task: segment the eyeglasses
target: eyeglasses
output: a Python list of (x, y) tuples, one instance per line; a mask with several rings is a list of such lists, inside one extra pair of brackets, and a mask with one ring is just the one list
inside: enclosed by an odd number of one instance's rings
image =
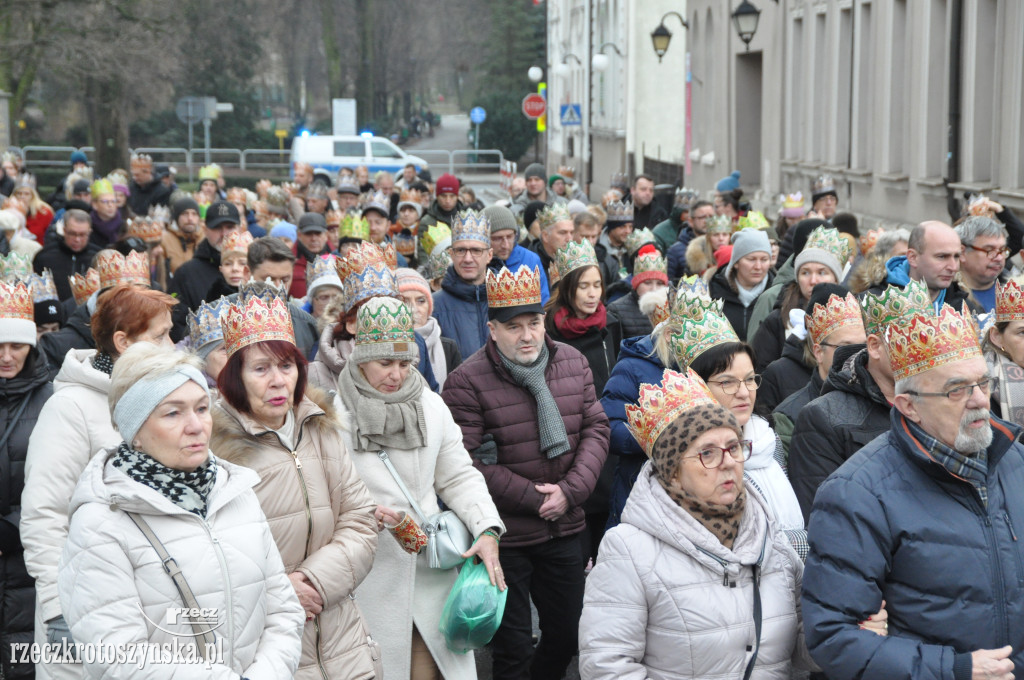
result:
[(725, 448), (714, 446), (709, 446), (698, 452), (696, 456), (688, 456), (688, 458), (695, 458), (699, 460), (703, 467), (707, 469), (715, 469), (721, 466), (724, 461), (725, 454), (728, 453), (735, 461), (742, 462), (748, 460), (752, 452), (752, 440), (740, 440)]
[(838, 344), (830, 343), (823, 341), (816, 344), (825, 347), (838, 348), (851, 346), (851, 343), (846, 343)]
[(1000, 257), (1008, 257), (1011, 252), (1010, 248), (1004, 246), (1001, 248), (995, 246), (991, 246), (984, 248), (980, 248), (970, 244), (964, 244), (965, 247), (975, 251), (983, 253), (990, 259), (997, 259)]
[(727, 395), (734, 395), (738, 392), (741, 381), (746, 386), (749, 391), (753, 391), (757, 390), (761, 383), (762, 379), (762, 375), (757, 374), (742, 381), (734, 379), (730, 379), (719, 381), (707, 381), (708, 384), (716, 385)]
[(984, 395), (988, 395), (991, 387), (992, 378), (987, 378), (975, 384), (963, 385), (944, 392), (925, 392), (907, 391), (906, 394), (919, 397), (944, 397), (954, 402), (962, 401), (973, 393), (974, 388), (979, 388)]
[(482, 248), (452, 247), (451, 251), (454, 256), (461, 258), (470, 253), (475, 258), (480, 257), (486, 253), (488, 249)]
[(102, 205), (114, 205), (117, 203), (116, 199), (98, 199), (97, 202), (98, 203)]

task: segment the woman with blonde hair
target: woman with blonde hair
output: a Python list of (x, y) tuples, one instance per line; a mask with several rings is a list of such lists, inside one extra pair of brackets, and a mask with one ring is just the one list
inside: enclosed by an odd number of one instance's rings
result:
[(53, 209), (41, 199), (36, 189), (35, 177), (27, 175), (20, 175), (16, 181), (13, 197), (18, 199), (27, 208), (26, 217), (26, 227), (40, 245), (44, 242), (45, 232), (52, 222), (54, 217)]

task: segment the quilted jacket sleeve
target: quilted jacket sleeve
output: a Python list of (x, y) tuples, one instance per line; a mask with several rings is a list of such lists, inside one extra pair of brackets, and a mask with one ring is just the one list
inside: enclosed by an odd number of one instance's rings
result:
[(804, 515), (805, 525), (809, 524), (811, 511), (817, 490), (829, 475), (840, 467), (844, 461), (842, 454), (843, 447), (842, 432), (831, 426), (832, 420), (822, 404), (811, 402), (801, 412), (793, 429), (788, 463), (790, 481)]
[(610, 423), (610, 441), (609, 450), (620, 456), (645, 456), (644, 452), (627, 427), (626, 404), (635, 403), (638, 397), (639, 383), (635, 375), (625, 369), (627, 364), (620, 362), (613, 370), (606, 384), (600, 401)]

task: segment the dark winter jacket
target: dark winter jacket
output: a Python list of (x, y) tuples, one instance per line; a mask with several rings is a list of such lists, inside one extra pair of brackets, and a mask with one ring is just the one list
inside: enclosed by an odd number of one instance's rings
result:
[(645, 228), (652, 228), (668, 218), (668, 213), (657, 201), (652, 201), (651, 203), (641, 208), (634, 207), (633, 220), (634, 229), (639, 230)]
[(69, 279), (75, 274), (85, 274), (90, 265), (95, 254), (99, 252), (100, 247), (92, 242), (87, 243), (86, 247), (81, 251), (76, 253), (67, 246), (62, 237), (58, 236), (55, 240), (44, 246), (35, 256), (33, 260), (33, 268), (36, 273), (41, 274), (44, 268), (50, 269), (53, 274), (59, 300), (63, 301), (73, 297)]
[(0, 661), (3, 678), (33, 678), (35, 673), (31, 664), (11, 664), (12, 643), (31, 643), (33, 639), (35, 599), (34, 580), (26, 570), (19, 532), (21, 509), (21, 497), (24, 485), (24, 469), (29, 439), (43, 405), (53, 392), (45, 357), (32, 348), (24, 367), (17, 377), (5, 380), (0, 378), (0, 432), (7, 431), (23, 402), (24, 407), (17, 419), (17, 423), (0, 449), (0, 568)]
[(688, 275), (688, 271), (686, 259), (686, 252), (690, 242), (697, 237), (691, 226), (687, 225), (678, 231), (677, 239), (667, 247), (667, 272), (669, 280), (673, 282), (684, 276)]
[(73, 349), (95, 349), (95, 343), (90, 326), (91, 316), (86, 303), (75, 308), (68, 318), (67, 322), (60, 330), (42, 335), (37, 342), (38, 348), (48, 361), (51, 381), (60, 369), (68, 352)]
[[(865, 446), (820, 486), (814, 503), (809, 530), (810, 551), (802, 583), (802, 611), (808, 649), (828, 677), (837, 680), (883, 678), (935, 678), (967, 680), (972, 674), (971, 651), (1011, 645), (1016, 674), (1024, 663), (1024, 542), (1019, 539), (1024, 517), (1024, 446), (1016, 442), (1021, 427), (991, 417), (993, 440), (987, 451), (987, 505), (983, 505), (973, 485), (956, 478), (931, 458), (899, 412), (891, 410), (889, 431)], [(884, 599), (888, 616), (888, 637), (866, 634), (857, 624), (878, 609)]]
[(755, 369), (759, 372), (763, 372), (772, 362), (781, 357), (786, 338), (786, 330), (781, 315), (781, 311), (777, 306), (759, 326), (750, 343), (756, 350), (756, 361)]
[(609, 253), (605, 245), (599, 242), (594, 246), (596, 258), (599, 264), (604, 285), (606, 292), (608, 287), (620, 279), (620, 266), (617, 258)]
[(626, 339), (622, 341), (617, 362), (612, 370), (601, 397), (601, 403), (609, 420), (611, 430), (608, 456), (618, 457), (613, 477), (608, 525), (609, 529), (617, 525), (629, 494), (647, 457), (627, 427), (626, 404), (637, 404), (640, 384), (660, 384), (665, 367), (655, 353), (650, 335)]
[(648, 336), (654, 330), (649, 318), (639, 310), (639, 297), (635, 290), (631, 289), (629, 293), (617, 299), (607, 306), (607, 327), (616, 348), (626, 339), (641, 336)]
[[(507, 530), (501, 539), (504, 546), (519, 547), (544, 543), (550, 539), (577, 534), (584, 529), (583, 504), (593, 491), (607, 455), (609, 432), (608, 421), (594, 391), (592, 375), (584, 356), (571, 347), (547, 339), (550, 358), (545, 373), (547, 384), (563, 417), (570, 451), (550, 460), (540, 451), (536, 400), (527, 389), (516, 384), (502, 362), (496, 344), (491, 340), (447, 377), (442, 396), (462, 430), (464, 445), (472, 453), (480, 446), (484, 435), (491, 435), (497, 447), (496, 460), (474, 454), (474, 465), (481, 471)], [(545, 521), (537, 513), (546, 496), (535, 489), (535, 484), (556, 483), (567, 497), (568, 511), (555, 521)]]
[(128, 206), (135, 214), (144, 216), (149, 214), (149, 209), (154, 206), (168, 206), (171, 193), (171, 189), (165, 185), (158, 179), (154, 179), (145, 186), (140, 186), (132, 179), (129, 183), (129, 191)]
[(803, 356), (804, 341), (791, 336), (786, 341), (780, 358), (770, 364), (762, 374), (762, 383), (757, 393), (757, 407), (771, 412), (789, 396), (806, 386), (815, 368), (804, 363)]
[(794, 425), (801, 411), (806, 405), (819, 396), (824, 382), (815, 368), (811, 373), (810, 379), (804, 387), (791, 394), (778, 405), (773, 411), (774, 428), (782, 444), (784, 453), (788, 458)]
[[(749, 307), (743, 307), (738, 294), (729, 283), (726, 277), (726, 267), (718, 269), (709, 282), (709, 291), (711, 298), (723, 300), (723, 311), (740, 340), (747, 341), (747, 326), (757, 300), (752, 302)], [(775, 274), (769, 270), (766, 290), (771, 287)]]
[(208, 240), (204, 239), (197, 244), (193, 258), (179, 267), (168, 285), (168, 293), (180, 301), (172, 310), (172, 318), (174, 325), (171, 338), (176, 342), (180, 341), (187, 332), (187, 313), (197, 309), (214, 283), (221, 275), (219, 269), (221, 262), (221, 253), (212, 246)]
[(540, 262), (541, 272), (546, 274), (552, 270), (553, 259), (545, 250), (542, 240), (538, 239), (528, 246), (528, 250), (536, 255)]
[(868, 355), (862, 344), (837, 349), (835, 362), (823, 387), (821, 396), (807, 405), (796, 420), (789, 454), (789, 477), (807, 522), (816, 492), (823, 481), (864, 446), (889, 429), (891, 407), (867, 369)]
[(453, 266), (449, 266), (442, 283), (442, 290), (433, 293), (434, 310), (433, 315), (438, 321), (443, 336), (455, 339), (462, 357), (469, 357), (483, 346), (489, 336), (487, 325), (488, 315), (486, 284), (474, 285), (463, 280), (456, 274)]
[(662, 253), (667, 253), (673, 244), (679, 240), (683, 232), (689, 232), (690, 236), (687, 237), (687, 243), (692, 236), (692, 229), (688, 223), (682, 222), (678, 219), (681, 215), (678, 211), (674, 209), (665, 220), (657, 224), (652, 230), (657, 244)]

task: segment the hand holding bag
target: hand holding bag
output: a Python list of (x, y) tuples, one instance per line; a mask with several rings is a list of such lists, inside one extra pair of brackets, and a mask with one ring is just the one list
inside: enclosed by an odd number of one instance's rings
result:
[(391, 474), (421, 522), (421, 526), (428, 536), (426, 551), (428, 556), (428, 563), (431, 568), (447, 570), (462, 564), (463, 560), (462, 555), (472, 546), (472, 536), (467, 528), (453, 511), (446, 510), (427, 517), (411, 494), (390, 460), (386, 451), (382, 450), (377, 454)]

